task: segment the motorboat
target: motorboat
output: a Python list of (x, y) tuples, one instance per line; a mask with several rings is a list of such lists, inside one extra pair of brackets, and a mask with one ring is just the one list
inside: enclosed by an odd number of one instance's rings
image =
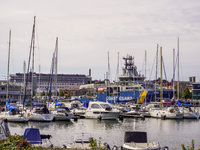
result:
[(11, 134), (10, 133), (7, 122), (3, 119), (0, 119), (0, 140), (8, 138)]
[(84, 118), (99, 119), (118, 119), (120, 112), (118, 109), (113, 108), (111, 104), (104, 102), (96, 101), (94, 102), (89, 102), (89, 104), (84, 116), (86, 117)]
[(37, 128), (26, 128), (23, 135), (23, 138), (27, 140), (27, 142), (31, 143), (32, 144), (37, 147), (37, 146), (42, 147), (49, 148), (47, 147), (52, 147), (52, 143), (51, 143), (50, 139), (52, 136), (50, 135), (40, 134), (40, 130)]
[(32, 102), (32, 108), (33, 109), (29, 110), (28, 115), (30, 121), (44, 121), (48, 122), (53, 121), (54, 117), (52, 113), (50, 113), (46, 105), (47, 104), (40, 103)]
[[(73, 142), (66, 145), (66, 146), (64, 145), (65, 148), (70, 149), (85, 149), (83, 150), (90, 149), (110, 149), (108, 144), (105, 143), (104, 145), (99, 144), (102, 142), (100, 140), (97, 144), (97, 140), (92, 137), (90, 133), (76, 133), (74, 137), (74, 138)], [(96, 141), (96, 145), (94, 144)]]
[(72, 143), (69, 143), (66, 147), (66, 148), (73, 149), (91, 149), (89, 139), (90, 141), (91, 135), (90, 133), (76, 133), (74, 137), (74, 139)]
[(79, 118), (84, 118), (84, 114), (85, 114), (87, 108), (82, 105), (85, 105), (78, 100), (73, 100), (73, 101), (65, 103), (63, 103), (64, 105), (65, 106), (69, 108), (70, 110), (74, 115), (75, 116)]
[(70, 111), (68, 107), (58, 107), (56, 111), (51, 111), (52, 115), (53, 113), (54, 119), (54, 120), (59, 121), (68, 121), (73, 118), (74, 118), (74, 114)]
[(122, 149), (125, 150), (160, 150), (161, 147), (160, 146), (159, 142), (153, 141), (152, 142), (147, 140), (147, 134), (146, 132), (134, 131), (128, 131), (126, 132), (125, 133), (124, 140), (124, 144), (122, 145)]

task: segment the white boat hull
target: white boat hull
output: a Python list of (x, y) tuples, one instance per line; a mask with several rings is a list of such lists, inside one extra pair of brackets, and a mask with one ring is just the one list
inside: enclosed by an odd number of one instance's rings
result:
[(29, 116), (29, 120), (32, 121), (43, 121), (48, 122), (53, 121), (54, 118), (53, 114), (41, 114), (33, 113)]
[(93, 111), (87, 111), (84, 116), (85, 116), (85, 118), (91, 119), (95, 119), (110, 120), (108, 119), (113, 120), (111, 119), (115, 120), (113, 119), (118, 119), (119, 115), (119, 112), (113, 112), (107, 111), (109, 112), (103, 111), (105, 112)]
[(155, 142), (141, 143), (137, 143), (131, 142), (133, 143), (124, 143), (122, 147), (123, 147), (124, 150), (160, 150), (160, 146), (159, 143)]

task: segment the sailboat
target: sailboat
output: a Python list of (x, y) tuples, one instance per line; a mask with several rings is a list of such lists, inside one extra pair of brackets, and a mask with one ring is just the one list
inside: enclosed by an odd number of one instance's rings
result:
[[(28, 116), (30, 121), (52, 121), (53, 119), (53, 114), (49, 113), (48, 109), (45, 103), (44, 104), (42, 103), (36, 103), (32, 101), (31, 104), (32, 102), (32, 109), (27, 111), (28, 112)], [(35, 22), (36, 16), (34, 16), (34, 21), (32, 33), (31, 43), (29, 57), (27, 73), (28, 76), (30, 63), (31, 56), (31, 52), (32, 52), (34, 57), (34, 51), (35, 35)], [(24, 98), (24, 102), (25, 102), (26, 96), (26, 89), (28, 82), (28, 78), (26, 78), (25, 94)], [(32, 58), (33, 60), (32, 66), (33, 64), (32, 71), (32, 76), (33, 74), (34, 62), (34, 58)], [(33, 48), (33, 53), (32, 51)], [(32, 92), (33, 93), (33, 89)], [(31, 95), (33, 96), (33, 94)], [(24, 106), (24, 103), (23, 104)]]
[[(18, 107), (14, 107), (10, 105), (8, 101), (9, 81), (9, 69), (10, 57), (10, 53), (11, 37), (11, 31), (10, 29), (9, 36), (9, 44), (8, 59), (8, 64), (7, 79), (7, 89), (6, 100), (7, 98), (6, 104), (5, 111), (0, 113), (0, 118), (6, 119), (7, 121), (18, 122), (26, 122), (30, 119), (27, 118), (25, 113), (20, 112), (17, 108)], [(9, 111), (6, 110), (8, 109)]]
[[(50, 104), (49, 103), (49, 107), (52, 111), (50, 112), (53, 114), (54, 118), (54, 120), (64, 121), (68, 121), (73, 118), (74, 118), (74, 114), (70, 111), (68, 107), (63, 107), (62, 103), (59, 103), (56, 98), (56, 100), (55, 101)], [(58, 53), (58, 38), (57, 36), (56, 41), (55, 52), (53, 54), (51, 75), (52, 75), (51, 79), (49, 95), (49, 102), (51, 99), (51, 94), (52, 82), (54, 69), (54, 65), (55, 65), (56, 71), (55, 70), (56, 74), (56, 78), (57, 76), (57, 61), (58, 55), (57, 57)], [(55, 91), (55, 92), (57, 96), (57, 88)], [(56, 87), (57, 85), (57, 77), (56, 79)]]
[(178, 107), (169, 107), (165, 109), (162, 108), (162, 47), (160, 47), (160, 82), (161, 80), (160, 85), (160, 109), (154, 109), (150, 110), (150, 113), (151, 117), (159, 118), (170, 119), (182, 119), (183, 117), (183, 113), (180, 112)]

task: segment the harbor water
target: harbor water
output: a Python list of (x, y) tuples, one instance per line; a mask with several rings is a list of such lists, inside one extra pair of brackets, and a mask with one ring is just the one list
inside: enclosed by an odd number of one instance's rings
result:
[(111, 148), (114, 146), (120, 147), (123, 143), (124, 139), (124, 133), (127, 131), (147, 131), (147, 137), (149, 141), (158, 141), (162, 147), (168, 146), (170, 150), (181, 150), (181, 144), (184, 144), (185, 146), (190, 145), (191, 147), (191, 140), (194, 139), (195, 141), (195, 149), (200, 148), (200, 121), (195, 119), (166, 120), (157, 119), (153, 118), (146, 118), (143, 120), (139, 118), (124, 118), (123, 121), (119, 120), (101, 120), (91, 119), (78, 119), (77, 121), (71, 120), (73, 121), (67, 121), (45, 122), (39, 122), (17, 123), (13, 123), (9, 122), (8, 124), (10, 131), (12, 135), (16, 134), (23, 135), (25, 128), (31, 127), (35, 127), (40, 129), (40, 134), (48, 134), (52, 135), (51, 141), (54, 146), (63, 147), (63, 146), (73, 142), (74, 135), (77, 133), (90, 133), (92, 137), (98, 140), (101, 136), (101, 143), (105, 142), (109, 144)]

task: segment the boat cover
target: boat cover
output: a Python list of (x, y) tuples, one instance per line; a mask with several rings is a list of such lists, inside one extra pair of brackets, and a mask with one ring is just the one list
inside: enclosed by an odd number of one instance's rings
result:
[(45, 105), (43, 103), (39, 103), (32, 101), (31, 100), (31, 105), (32, 107), (36, 106), (37, 107), (41, 107)]
[(125, 143), (129, 143), (133, 142), (138, 143), (147, 143), (147, 133), (145, 132), (131, 131), (127, 132), (125, 132), (124, 141)]
[(6, 108), (8, 108), (10, 110), (17, 110), (17, 108), (10, 105), (8, 101), (6, 101)]
[(63, 103), (58, 103), (57, 98), (55, 101), (55, 106), (61, 106), (62, 104)]
[(65, 109), (66, 112), (70, 112), (69, 108), (67, 107), (61, 107), (57, 108), (57, 114), (59, 110), (60, 109)]
[(42, 144), (42, 141), (39, 129), (37, 128), (26, 128), (23, 136), (25, 140), (26, 139), (28, 139), (26, 140), (32, 144)]
[(177, 101), (178, 105), (179, 106), (192, 107), (192, 105), (190, 104), (185, 104), (181, 103), (179, 100)]

